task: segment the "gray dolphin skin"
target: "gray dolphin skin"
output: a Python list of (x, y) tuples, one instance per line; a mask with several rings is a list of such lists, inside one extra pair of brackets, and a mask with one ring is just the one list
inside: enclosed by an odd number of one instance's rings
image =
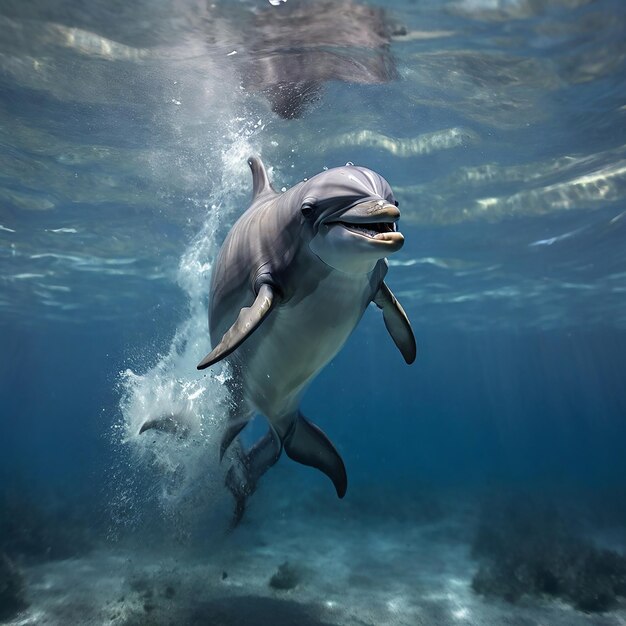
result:
[(346, 495), (347, 477), (343, 460), (325, 434), (303, 416), (298, 407), (305, 390), (322, 368), (337, 354), (372, 301), (382, 310), (385, 326), (407, 363), (412, 363), (417, 355), (414, 336), (405, 312), (383, 280), (389, 268), (384, 257), (401, 249), (405, 239), (396, 226), (400, 213), (388, 182), (372, 170), (352, 165), (327, 170), (281, 193), (274, 192), (261, 159), (252, 156), (248, 161), (253, 175), (253, 204), (240, 217), (226, 237), (214, 267), (210, 289), (209, 326), (213, 350), (196, 366), (202, 370), (226, 358), (233, 373), (228, 385), (232, 398), (232, 410), (221, 444), (220, 459), (256, 412), (268, 419), (268, 432), (247, 452), (237, 443), (237, 461), (229, 470), (226, 481), (236, 500), (234, 526), (242, 517), (247, 497), (255, 490), (258, 480), (278, 459), (283, 449), (292, 460), (321, 470), (333, 481), (339, 499)]

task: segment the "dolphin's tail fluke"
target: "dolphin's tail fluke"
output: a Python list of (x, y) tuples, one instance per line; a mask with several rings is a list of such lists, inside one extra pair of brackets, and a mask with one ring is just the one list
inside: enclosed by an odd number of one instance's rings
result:
[[(339, 498), (343, 498), (347, 489), (347, 476), (344, 463), (336, 449), (324, 433), (316, 426), (307, 420), (302, 414), (298, 414), (291, 428), (282, 440), (271, 424), (269, 430), (247, 453), (238, 445), (233, 464), (227, 473), (225, 483), (235, 499), (235, 508), (230, 526), (231, 530), (238, 526), (244, 515), (248, 498), (253, 494), (262, 475), (278, 461), (283, 447), (291, 459), (303, 464), (314, 467), (327, 475), (333, 483)], [(233, 426), (233, 433), (239, 425), (237, 424)]]
[(220, 453), (219, 457), (221, 463), (226, 452), (236, 438), (248, 423), (248, 419), (232, 420), (231, 422), (225, 430), (220, 443)]
[(149, 430), (155, 430), (172, 434), (182, 437), (186, 437), (189, 433), (189, 427), (178, 414), (171, 413), (146, 420), (141, 426), (138, 434), (142, 434)]
[(230, 468), (226, 476), (225, 484), (232, 494), (235, 501), (235, 506), (228, 530), (233, 530), (240, 524), (245, 512), (247, 499), (252, 494), (253, 490), (245, 477), (237, 466), (233, 464)]
[(286, 453), (293, 460), (305, 465), (315, 467), (327, 475), (333, 483), (339, 498), (343, 498), (347, 489), (347, 473), (342, 459), (334, 446), (321, 429), (310, 422), (300, 413), (286, 436), (283, 442)]
[(225, 483), (235, 499), (235, 509), (230, 526), (231, 530), (237, 526), (243, 517), (247, 500), (256, 489), (259, 480), (264, 473), (278, 461), (282, 450), (282, 444), (280, 438), (271, 424), (268, 431), (246, 454), (239, 448), (238, 457), (227, 473)]

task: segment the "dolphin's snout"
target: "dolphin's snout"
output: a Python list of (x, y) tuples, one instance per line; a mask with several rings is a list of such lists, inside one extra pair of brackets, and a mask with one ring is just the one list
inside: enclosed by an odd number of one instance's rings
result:
[[(400, 210), (395, 205), (387, 204), (380, 209), (380, 213), (384, 215), (389, 219), (396, 221), (400, 219)], [(379, 213), (374, 213), (377, 214)]]
[(384, 221), (397, 221), (400, 217), (400, 210), (394, 205), (386, 203), (381, 203), (377, 202), (371, 206), (369, 202), (364, 208), (370, 218), (384, 218)]
[(368, 201), (357, 204), (341, 214), (339, 221), (353, 223), (389, 223), (398, 221), (400, 218), (400, 210), (394, 205), (380, 200), (378, 201)]

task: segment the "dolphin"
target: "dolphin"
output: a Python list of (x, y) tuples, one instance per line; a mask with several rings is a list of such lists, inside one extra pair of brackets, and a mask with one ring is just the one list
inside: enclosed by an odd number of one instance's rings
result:
[(196, 367), (201, 370), (225, 359), (232, 371), (229, 387), (233, 402), (220, 449), (220, 460), (255, 413), (262, 413), (268, 420), (268, 432), (246, 453), (238, 443), (237, 462), (228, 470), (226, 481), (236, 500), (234, 526), (242, 518), (247, 497), (253, 493), (260, 477), (277, 461), (283, 449), (292, 460), (321, 470), (333, 483), (339, 499), (347, 492), (347, 474), (342, 458), (324, 433), (304, 417), (298, 407), (305, 390), (322, 368), (337, 354), (372, 301), (381, 309), (385, 326), (408, 365), (416, 356), (416, 342), (407, 315), (384, 281), (388, 268), (385, 257), (401, 249), (405, 239), (396, 226), (401, 213), (388, 182), (381, 176), (368, 168), (351, 165), (329, 169), (279, 194), (273, 189), (262, 161), (253, 155), (248, 161), (253, 177), (253, 201), (230, 230), (216, 260), (210, 286), (209, 323), (210, 338), (214, 348)]

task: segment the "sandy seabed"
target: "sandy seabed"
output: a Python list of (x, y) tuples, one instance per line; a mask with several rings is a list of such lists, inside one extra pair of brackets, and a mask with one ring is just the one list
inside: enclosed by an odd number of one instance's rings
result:
[(276, 498), (254, 505), (238, 530), (211, 540), (209, 549), (199, 544), (178, 546), (152, 538), (148, 545), (133, 540), (100, 546), (82, 557), (23, 567), (29, 607), (6, 624), (16, 625), (45, 624), (62, 626), (85, 624), (135, 625), (306, 626), (520, 625), (529, 626), (626, 625), (626, 606), (601, 614), (585, 614), (558, 600), (526, 598), (514, 604), (479, 596), (472, 591), (471, 581), (478, 565), (471, 555), (470, 514), (461, 507), (456, 512), (417, 522), (409, 516), (378, 510), (376, 515), (355, 515), (350, 506), (342, 508), (323, 498), (318, 507), (307, 505), (304, 509), (292, 500)]

